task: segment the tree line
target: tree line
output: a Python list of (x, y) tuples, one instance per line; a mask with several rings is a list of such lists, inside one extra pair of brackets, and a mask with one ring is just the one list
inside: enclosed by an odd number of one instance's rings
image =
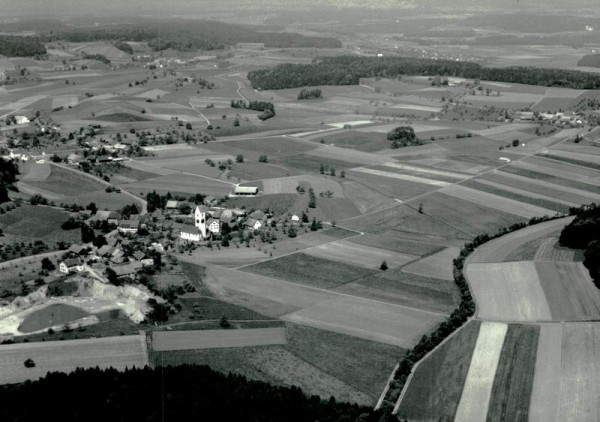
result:
[(275, 116), (275, 109), (273, 103), (269, 102), (261, 101), (250, 101), (247, 103), (243, 100), (232, 100), (230, 104), (232, 108), (244, 109), (248, 109), (262, 112), (258, 117), (262, 120), (266, 120), (270, 118)]
[[(169, 366), (152, 369), (148, 367), (128, 369), (122, 372), (112, 369), (78, 369), (70, 374), (51, 373), (37, 381), (0, 386), (0, 399), (3, 404), (0, 409), (0, 421), (35, 421), (44, 420), (77, 421), (157, 421), (210, 420), (232, 421), (236, 420), (259, 421), (319, 421), (323, 422), (352, 421), (374, 422), (394, 420), (390, 416), (369, 407), (337, 401), (333, 398), (323, 399), (317, 396), (307, 396), (297, 387), (274, 386), (264, 382), (248, 380), (244, 376), (217, 372), (206, 366), (183, 365), (176, 367)], [(27, 367), (34, 367), (36, 362), (24, 354), (22, 363)]]
[(484, 67), (476, 63), (405, 57), (366, 57), (340, 56), (338, 57), (316, 57), (311, 64), (281, 64), (268, 69), (262, 69), (249, 72), (248, 77), (254, 88), (269, 89), (280, 89), (324, 85), (358, 85), (361, 78), (371, 78), (378, 77), (395, 78), (406, 75), (434, 76), (438, 75), (535, 85), (572, 88), (577, 89), (600, 89), (600, 75), (581, 71), (561, 69), (524, 67), (512, 67), (500, 68)]
[(47, 54), (47, 52), (44, 46), (37, 37), (23, 36), (0, 35), (0, 54), (9, 57), (32, 57), (43, 56)]
[(6, 160), (0, 157), (0, 204), (11, 201), (8, 195), (8, 189), (13, 190), (17, 189), (12, 185), (17, 181), (16, 177), (19, 173), (17, 164), (16, 164), (11, 160)]

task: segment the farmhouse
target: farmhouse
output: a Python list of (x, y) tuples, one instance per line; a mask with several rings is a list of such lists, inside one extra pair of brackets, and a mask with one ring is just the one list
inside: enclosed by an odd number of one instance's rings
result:
[(209, 218), (207, 221), (206, 225), (211, 234), (218, 235), (220, 234), (221, 228), (221, 224), (219, 220), (213, 218)]
[(236, 186), (232, 195), (233, 196), (255, 196), (257, 195), (259, 190), (258, 187), (254, 187)]
[(16, 124), (25, 124), (30, 122), (30, 120), (25, 116), (15, 116), (15, 120)]
[(121, 220), (119, 223), (119, 229), (118, 227), (119, 232), (123, 233), (127, 233), (136, 234), (138, 231), (139, 225), (139, 221), (137, 220)]
[(118, 277), (122, 277), (131, 276), (135, 274), (139, 269), (143, 267), (142, 263), (138, 261), (133, 261), (128, 263), (120, 265), (116, 265), (112, 267)]
[(259, 220), (252, 218), (248, 218), (245, 223), (244, 226), (250, 228), (254, 230), (259, 230), (262, 226), (261, 220), (260, 222)]
[(176, 210), (177, 208), (178, 201), (174, 200), (168, 200), (166, 204), (166, 209), (169, 210)]
[(80, 272), (84, 270), (84, 268), (82, 262), (79, 258), (71, 258), (63, 261), (59, 264), (59, 268), (60, 272), (67, 274), (74, 272)]

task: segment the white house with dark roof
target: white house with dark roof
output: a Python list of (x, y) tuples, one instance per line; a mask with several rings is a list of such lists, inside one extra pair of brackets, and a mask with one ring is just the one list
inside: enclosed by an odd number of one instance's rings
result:
[(63, 273), (68, 274), (74, 272), (80, 272), (84, 270), (83, 264), (81, 260), (78, 258), (68, 258), (70, 259), (66, 259), (59, 264), (59, 271)]
[(183, 225), (180, 230), (179, 236), (181, 239), (195, 242), (199, 242), (202, 238), (202, 234), (200, 230), (195, 226), (191, 225)]

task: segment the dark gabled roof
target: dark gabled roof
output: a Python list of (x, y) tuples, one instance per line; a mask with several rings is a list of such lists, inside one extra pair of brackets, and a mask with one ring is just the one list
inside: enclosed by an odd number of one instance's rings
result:
[(180, 233), (200, 234), (201, 233), (199, 229), (195, 226), (191, 225), (186, 225), (182, 224), (180, 227)]
[(81, 265), (81, 260), (77, 258), (68, 258), (70, 259), (66, 259), (62, 262), (68, 267), (71, 267)]

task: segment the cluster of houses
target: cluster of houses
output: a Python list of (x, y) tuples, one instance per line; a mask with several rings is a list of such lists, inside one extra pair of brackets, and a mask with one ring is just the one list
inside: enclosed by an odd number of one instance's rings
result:
[(571, 111), (551, 113), (545, 113), (529, 111), (520, 111), (516, 113), (516, 117), (518, 120), (526, 122), (543, 121), (549, 122), (560, 125), (574, 127), (581, 127), (585, 122), (583, 117)]
[(261, 230), (269, 221), (269, 216), (262, 211), (258, 210), (249, 213), (245, 210), (241, 209), (231, 209), (215, 207), (208, 208), (203, 205), (198, 205), (193, 212), (193, 220), (192, 224), (181, 224), (179, 227), (179, 238), (186, 241), (197, 242), (209, 239), (218, 238), (222, 235), (224, 225), (227, 225), (229, 230), (237, 230), (241, 229), (253, 231), (253, 232)]

